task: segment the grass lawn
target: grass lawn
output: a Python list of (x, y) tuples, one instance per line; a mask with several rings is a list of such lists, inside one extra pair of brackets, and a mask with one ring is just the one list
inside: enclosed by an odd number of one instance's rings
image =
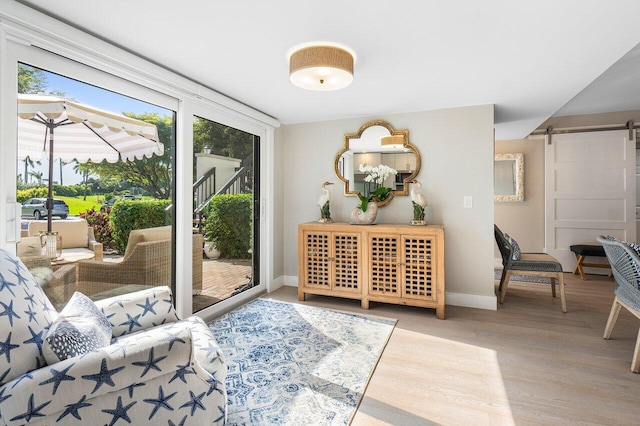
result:
[(106, 201), (104, 195), (88, 195), (85, 201), (83, 196), (73, 197), (57, 196), (56, 194), (55, 198), (60, 199), (65, 201), (69, 207), (70, 215), (74, 216), (78, 216), (80, 212), (84, 212), (94, 207), (99, 213), (100, 206)]

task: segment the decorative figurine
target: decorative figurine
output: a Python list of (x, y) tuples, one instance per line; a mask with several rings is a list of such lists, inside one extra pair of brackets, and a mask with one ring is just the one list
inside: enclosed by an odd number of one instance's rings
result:
[(417, 180), (413, 180), (409, 183), (413, 183), (415, 186), (411, 189), (410, 193), (412, 201), (413, 207), (413, 214), (414, 218), (411, 222), (411, 225), (417, 225), (422, 226), (427, 225), (427, 221), (425, 219), (425, 209), (428, 204), (426, 198), (422, 193), (418, 191), (421, 187), (421, 183)]
[(320, 223), (330, 223), (334, 221), (331, 219), (330, 210), (330, 200), (331, 196), (330, 192), (327, 188), (328, 185), (332, 185), (332, 182), (325, 181), (322, 185), (322, 190), (324, 193), (319, 198), (317, 203), (320, 208), (321, 216)]

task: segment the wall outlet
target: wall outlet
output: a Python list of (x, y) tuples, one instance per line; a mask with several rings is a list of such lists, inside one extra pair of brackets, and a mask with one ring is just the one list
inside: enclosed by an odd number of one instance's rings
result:
[(464, 208), (472, 208), (473, 204), (473, 197), (471, 196), (464, 196), (464, 200), (463, 205)]

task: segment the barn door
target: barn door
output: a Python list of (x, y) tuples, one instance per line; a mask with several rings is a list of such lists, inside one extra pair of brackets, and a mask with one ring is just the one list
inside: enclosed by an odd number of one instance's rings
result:
[[(595, 132), (552, 135), (551, 145), (547, 142), (545, 152), (545, 239), (546, 251), (558, 259), (562, 264), (565, 272), (573, 271), (575, 264), (575, 258), (569, 247), (575, 244), (597, 244), (596, 238), (600, 235), (611, 235), (621, 239), (633, 241), (636, 237), (635, 202), (636, 181), (635, 174), (636, 167), (635, 136), (629, 139), (629, 130)], [(593, 269), (588, 272), (608, 274), (608, 270)]]

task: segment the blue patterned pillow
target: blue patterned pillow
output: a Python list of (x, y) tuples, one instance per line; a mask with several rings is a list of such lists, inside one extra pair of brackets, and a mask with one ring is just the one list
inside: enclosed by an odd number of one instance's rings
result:
[(520, 260), (521, 258), (521, 250), (517, 241), (507, 234), (505, 233), (504, 235), (507, 240), (512, 247), (512, 260)]
[(109, 345), (112, 337), (111, 326), (106, 317), (97, 307), (93, 301), (80, 292), (75, 292), (58, 317), (51, 326), (45, 338), (43, 349), (45, 359), (49, 365), (79, 355), (85, 354), (89, 352)]

